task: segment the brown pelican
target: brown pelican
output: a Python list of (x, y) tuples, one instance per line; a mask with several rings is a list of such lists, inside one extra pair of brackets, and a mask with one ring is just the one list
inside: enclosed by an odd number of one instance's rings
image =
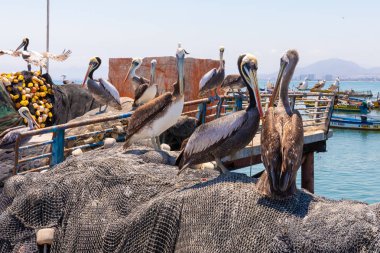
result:
[[(22, 126), (20, 126), (8, 129), (2, 133), (1, 132), (0, 139), (1, 137), (0, 144), (0, 148), (4, 149), (13, 148), (20, 133), (32, 130), (35, 128), (39, 128), (39, 126), (32, 116), (28, 108), (26, 107), (21, 107), (18, 111), (21, 116), (25, 119), (27, 120), (28, 127)], [(21, 145), (27, 142), (31, 139), (31, 135), (30, 137), (23, 138), (21, 143), (19, 144)]]
[(174, 92), (167, 92), (157, 97), (145, 104), (137, 108), (129, 121), (124, 149), (126, 148), (136, 140), (151, 138), (154, 146), (157, 150), (161, 149), (159, 143), (158, 136), (176, 123), (182, 112), (184, 104), (184, 59), (187, 52), (179, 45), (176, 54), (178, 74), (177, 82), (174, 85)]
[[(99, 113), (105, 112), (109, 105), (119, 110), (122, 110), (119, 93), (115, 87), (109, 82), (101, 78), (97, 80), (93, 80), (93, 75), (94, 71), (98, 69), (101, 64), (101, 60), (98, 56), (90, 59), (90, 63), (83, 82), (82, 87), (86, 87), (85, 86), (86, 81), (88, 77), (87, 87), (90, 92), (96, 101), (101, 104), (99, 108)], [(105, 104), (106, 105), (105, 109), (101, 112), (101, 106)]]
[(281, 66), (277, 82), (273, 96), (274, 100), (279, 90), (279, 100), (277, 108), (271, 105), (266, 112), (262, 123), (261, 146), (262, 160), (265, 167), (266, 171), (261, 177), (257, 188), (263, 193), (267, 195), (271, 195), (283, 197), (288, 196), (294, 193), (296, 189), (296, 173), (301, 164), (303, 148), (303, 129), (302, 118), (299, 112), (290, 107), (288, 93), (288, 87), (298, 61), (298, 53), (294, 50), (289, 50), (281, 59)]
[(190, 137), (183, 152), (182, 160), (179, 163), (179, 174), (188, 167), (192, 165), (208, 162), (215, 160), (218, 166), (226, 174), (228, 170), (221, 161), (221, 158), (230, 155), (243, 148), (252, 140), (256, 133), (259, 126), (260, 118), (263, 114), (260, 99), (258, 83), (256, 75), (257, 71), (257, 60), (252, 54), (243, 54), (238, 59), (238, 65), (239, 71), (246, 85), (249, 94), (250, 100), (249, 104), (246, 110), (236, 112), (199, 126)]
[(225, 64), (223, 59), (224, 47), (220, 47), (219, 52), (220, 50), (220, 64), (218, 69), (214, 68), (212, 69), (203, 76), (200, 81), (199, 86), (199, 94), (200, 96), (204, 96), (207, 91), (209, 93), (213, 89), (215, 93), (215, 97), (218, 98), (218, 96), (216, 92), (217, 87), (223, 82), (225, 74)]
[(325, 80), (320, 80), (322, 81), (319, 81), (314, 85), (312, 89), (322, 89), (324, 86), (326, 82)]
[(143, 77), (137, 76), (136, 74), (136, 70), (140, 67), (142, 63), (142, 59), (140, 58), (134, 58), (131, 63), (131, 65), (124, 80), (124, 84), (125, 83), (131, 74), (132, 78), (132, 82), (134, 91), (138, 88), (138, 86), (142, 84), (149, 83), (149, 80)]
[(300, 83), (299, 84), (296, 88), (299, 90), (306, 90), (308, 87), (308, 81), (309, 81), (307, 77), (305, 77), (304, 81)]
[(150, 81), (146, 83), (140, 84), (135, 90), (135, 96), (134, 100), (133, 107), (136, 107), (146, 103), (156, 97), (157, 91), (157, 85), (155, 82), (155, 74), (157, 61), (154, 58), (151, 62), (151, 68)]
[(221, 85), (221, 90), (222, 88), (225, 92), (238, 90), (238, 93), (240, 93), (240, 90), (245, 87), (245, 83), (244, 82), (239, 74), (230, 74), (232, 75), (227, 75), (224, 79)]
[(41, 53), (27, 49), (29, 44), (29, 39), (25, 37), (20, 45), (16, 50), (17, 51), (23, 47), (23, 51), (21, 53), (23, 59), (27, 62), (28, 66), (28, 71), (31, 71), (31, 64), (40, 67), (42, 73), (42, 68), (47, 68), (47, 58), (52, 59), (56, 61), (63, 61), (67, 59), (70, 56), (71, 52), (69, 49), (68, 51), (64, 50), (61, 55), (56, 55), (49, 52), (45, 52)]
[(340, 83), (340, 79), (341, 78), (337, 77), (333, 84), (328, 88), (328, 90), (333, 91), (339, 90)]

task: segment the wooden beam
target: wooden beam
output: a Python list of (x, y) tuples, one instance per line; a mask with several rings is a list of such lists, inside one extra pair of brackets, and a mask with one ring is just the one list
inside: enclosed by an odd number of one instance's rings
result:
[(305, 159), (301, 167), (301, 186), (302, 188), (307, 190), (312, 193), (314, 193), (314, 152), (311, 152), (304, 154)]

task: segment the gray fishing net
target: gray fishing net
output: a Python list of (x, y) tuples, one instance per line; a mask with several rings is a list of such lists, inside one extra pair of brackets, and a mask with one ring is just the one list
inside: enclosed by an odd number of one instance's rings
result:
[(241, 174), (220, 175), (215, 171), (188, 171), (177, 178), (177, 167), (162, 163), (174, 163), (174, 153), (156, 152), (143, 147), (133, 146), (126, 152), (119, 145), (111, 149), (88, 152), (79, 157), (70, 158), (50, 171), (45, 173), (11, 177), (5, 184), (0, 200), (0, 252), (37, 252), (36, 239), (36, 231), (41, 228), (56, 227), (55, 238), (50, 252), (380, 252), (380, 205), (368, 205), (363, 203), (350, 201), (332, 201), (301, 191), (288, 200), (272, 200), (259, 195), (256, 190), (256, 180)]

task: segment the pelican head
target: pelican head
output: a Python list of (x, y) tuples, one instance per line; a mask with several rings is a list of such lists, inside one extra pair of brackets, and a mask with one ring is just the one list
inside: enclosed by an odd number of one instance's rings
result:
[(88, 77), (91, 79), (93, 79), (93, 72), (97, 69), (98, 69), (101, 64), (101, 59), (98, 57), (94, 57), (90, 59), (89, 66), (87, 71), (83, 82), (82, 87), (85, 87), (85, 84)]
[(299, 58), (298, 52), (295, 50), (289, 50), (281, 57), (280, 71), (279, 75), (281, 83), (280, 86), (287, 86), (286, 89), (288, 89), (289, 84), (293, 75), (295, 68), (298, 62)]
[(263, 116), (263, 112), (261, 104), (261, 99), (260, 95), (258, 82), (257, 77), (257, 70), (258, 68), (257, 61), (256, 57), (251, 54), (244, 54), (239, 57), (238, 62), (238, 67), (242, 77), (246, 84), (249, 91), (253, 93), (257, 108), (261, 117)]
[(185, 49), (181, 47), (181, 43), (179, 43), (178, 46), (176, 53), (177, 64), (179, 83), (179, 90), (181, 97), (184, 93), (184, 59), (186, 54), (189, 54)]
[(224, 53), (225, 48), (223, 47), (225, 46), (220, 46), (219, 51), (221, 52), (219, 53)]
[(22, 41), (22, 42), (15, 51), (17, 51), (23, 47), (24, 47), (24, 50), (27, 50), (27, 47), (29, 43), (29, 40), (26, 36)]
[(142, 65), (142, 60), (143, 62), (142, 58), (133, 58), (131, 64), (131, 65), (124, 80), (124, 84), (126, 82), (129, 77), (132, 72), (134, 76), (134, 72)]
[(28, 108), (26, 107), (21, 107), (18, 111), (21, 117), (27, 120), (29, 128), (32, 129), (36, 128), (40, 128), (39, 124), (38, 124), (32, 116)]

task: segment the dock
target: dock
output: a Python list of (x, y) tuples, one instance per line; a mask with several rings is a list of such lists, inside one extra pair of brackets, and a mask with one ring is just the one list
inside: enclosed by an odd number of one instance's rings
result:
[[(68, 123), (30, 131), (20, 134), (19, 138), (16, 143), (13, 175), (23, 173), (48, 169), (64, 161), (67, 154), (72, 151), (78, 148), (88, 148), (97, 147), (103, 145), (103, 140), (98, 140), (93, 143), (88, 143), (83, 145), (66, 147), (67, 142), (83, 137), (96, 136), (114, 131), (112, 127), (101, 130), (74, 135), (70, 135), (67, 130), (80, 127), (87, 127), (94, 124), (117, 121), (121, 121), (131, 116), (134, 112), (125, 112), (125, 113)], [(314, 193), (314, 152), (326, 152), (326, 143), (328, 138), (332, 137), (332, 132), (329, 127), (332, 114), (335, 96), (334, 94), (318, 93), (289, 93), (291, 108), (299, 110), (303, 118), (304, 130), (304, 155), (302, 167), (302, 187)], [(247, 97), (243, 95), (229, 96), (222, 96), (219, 101), (213, 101), (207, 98), (190, 101), (185, 102), (183, 115), (195, 117), (200, 121), (204, 123), (245, 108), (248, 104)], [(257, 134), (248, 146), (233, 155), (225, 157), (223, 161), (230, 170), (234, 170), (252, 165), (261, 163), (260, 140), (260, 129)], [(21, 139), (27, 136), (34, 136), (42, 134), (53, 134), (51, 140), (24, 146), (19, 145)], [(48, 161), (45, 165), (37, 168), (31, 167), (20, 171), (20, 165), (40, 159), (44, 159)], [(23, 152), (38, 147), (43, 147), (48, 146), (44, 148), (46, 152), (38, 155), (23, 155)], [(266, 109), (268, 105), (271, 94), (262, 94), (262, 106)], [(305, 102), (310, 103), (314, 103), (314, 107), (305, 107)], [(118, 139), (122, 141), (122, 136)]]

